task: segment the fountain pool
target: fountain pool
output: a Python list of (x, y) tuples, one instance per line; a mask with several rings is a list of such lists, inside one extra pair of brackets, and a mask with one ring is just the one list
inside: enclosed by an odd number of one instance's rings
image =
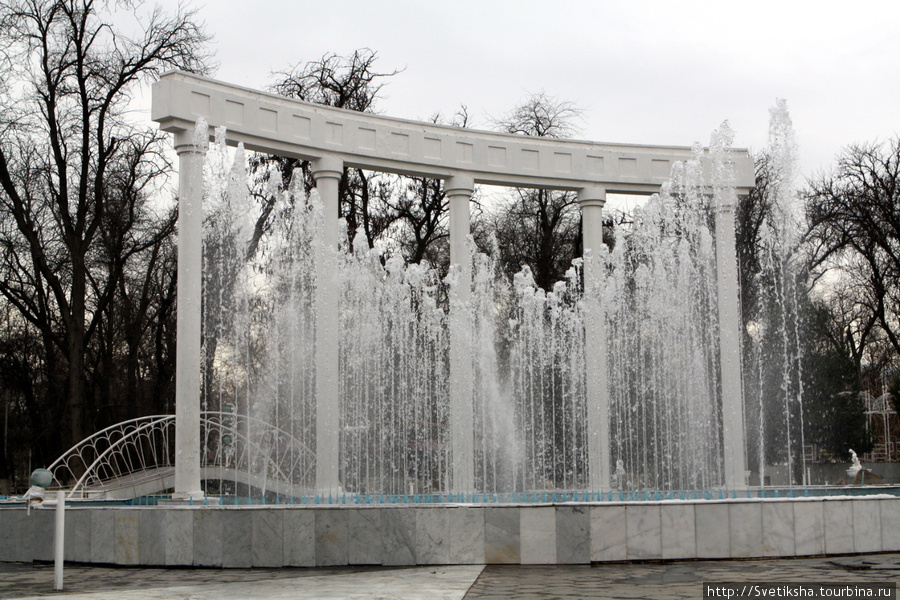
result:
[[(811, 489), (753, 490), (747, 488), (733, 220), (736, 197), (753, 185), (753, 165), (745, 151), (733, 151), (727, 126), (715, 133), (709, 150), (540, 140), (440, 127), (308, 105), (181, 73), (164, 75), (154, 90), (154, 119), (175, 135), (180, 167), (178, 412), (107, 431), (85, 452), (106, 498), (125, 488), (132, 498), (173, 487), (175, 493), (151, 506), (80, 506), (72, 494), (66, 522), (66, 559), (97, 563), (247, 567), (477, 563), (580, 564), (598, 561), (799, 556), (900, 550), (900, 500), (892, 489), (861, 497), (815, 495)], [(476, 182), (576, 190), (583, 213), (585, 256), (551, 292), (537, 288), (526, 270), (510, 282), (498, 276), (494, 260), (467, 247), (468, 203)], [(338, 249), (337, 184), (344, 165), (442, 178), (450, 206), (451, 276), (354, 248)], [(274, 227), (261, 252), (248, 261), (246, 241), (253, 216), (241, 149), (231, 156), (223, 147), (233, 145), (312, 160), (317, 191), (308, 195), (297, 186), (270, 191), (291, 216)], [(53, 511), (0, 506), (0, 548), (0, 560), (50, 560)], [(611, 249), (602, 244), (602, 207), (607, 192), (657, 193)], [(164, 448), (139, 472), (128, 466), (146, 448)], [(77, 492), (91, 498), (90, 484)]]

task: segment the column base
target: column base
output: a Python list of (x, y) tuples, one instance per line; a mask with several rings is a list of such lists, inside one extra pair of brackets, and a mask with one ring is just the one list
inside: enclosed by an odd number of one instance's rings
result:
[(193, 501), (203, 500), (205, 496), (204, 492), (201, 490), (196, 491), (184, 492), (174, 492), (170, 500), (165, 502), (174, 504), (181, 503), (187, 503)]

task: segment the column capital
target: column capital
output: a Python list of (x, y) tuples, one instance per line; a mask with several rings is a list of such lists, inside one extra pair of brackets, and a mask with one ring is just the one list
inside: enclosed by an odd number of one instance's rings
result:
[(717, 213), (722, 212), (722, 213), (735, 212), (739, 201), (737, 191), (735, 188), (728, 185), (712, 185), (710, 189), (714, 211)]
[(735, 212), (738, 204), (738, 199), (736, 195), (728, 194), (724, 196), (718, 193), (713, 196), (713, 206), (715, 214), (722, 213), (726, 214)]
[(606, 189), (601, 186), (588, 186), (577, 190), (578, 201), (582, 208), (590, 206), (598, 206), (602, 208), (605, 204), (606, 200)]
[(206, 152), (208, 148), (208, 141), (206, 144), (198, 143), (194, 130), (187, 130), (185, 131), (180, 131), (174, 134), (174, 148), (178, 156), (185, 154), (201, 154)]
[(326, 155), (310, 162), (312, 176), (316, 180), (329, 178), (336, 179), (340, 179), (343, 175), (343, 160), (337, 156), (333, 155)]
[(454, 196), (466, 196), (471, 197), (474, 193), (474, 178), (467, 174), (458, 174), (450, 177), (445, 180), (444, 189), (445, 195), (449, 197)]

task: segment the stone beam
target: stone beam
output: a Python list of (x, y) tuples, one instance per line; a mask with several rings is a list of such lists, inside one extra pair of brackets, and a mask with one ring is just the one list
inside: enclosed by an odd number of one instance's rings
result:
[[(599, 184), (609, 193), (654, 194), (669, 177), (672, 163), (692, 159), (691, 147), (615, 144), (542, 138), (458, 128), (346, 110), (290, 99), (178, 71), (167, 73), (154, 84), (151, 115), (164, 131), (175, 133), (189, 130), (200, 117), (212, 127), (226, 126), (229, 144), (243, 143), (249, 150), (313, 160), (332, 154), (347, 166), (415, 176), (445, 179), (463, 172), (481, 184), (573, 190)], [(738, 193), (754, 185), (754, 164), (746, 150), (732, 150)]]

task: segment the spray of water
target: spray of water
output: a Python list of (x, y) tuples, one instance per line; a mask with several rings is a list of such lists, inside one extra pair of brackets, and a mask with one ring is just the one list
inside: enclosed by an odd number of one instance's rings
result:
[(803, 446), (803, 379), (801, 355), (802, 314), (798, 309), (804, 286), (801, 269), (797, 262), (802, 227), (803, 213), (796, 187), (797, 167), (797, 147), (790, 117), (785, 100), (779, 100), (770, 110), (769, 140), (765, 152), (765, 171), (768, 181), (765, 194), (759, 198), (768, 205), (759, 228), (758, 271), (753, 282), (755, 306), (750, 307), (753, 319), (748, 328), (750, 347), (746, 390), (749, 428), (755, 429), (755, 450), (750, 460), (758, 472), (760, 485), (766, 484), (767, 466), (782, 465), (787, 483), (794, 484), (806, 482)]
[[(321, 308), (339, 312), (340, 482), (345, 492), (368, 494), (429, 494), (448, 490), (451, 460), (449, 445), (449, 329), (460, 328), (472, 363), (476, 488), (489, 493), (587, 489), (589, 482), (585, 390), (585, 295), (581, 260), (549, 292), (539, 288), (527, 268), (510, 280), (502, 276), (495, 255), (472, 253), (473, 290), (461, 314), (448, 318), (448, 287), (434, 268), (385, 257), (366, 247), (325, 248), (320, 235), (322, 211), (317, 194), (305, 195), (299, 174), (287, 189), (269, 189), (278, 217), (251, 251), (257, 212), (247, 193), (245, 157), (240, 149), (229, 159), (221, 141), (208, 151), (204, 285), (204, 404), (210, 411), (232, 406), (240, 414), (275, 424), (280, 432), (244, 430), (240, 439), (255, 439), (255, 467), (266, 471), (269, 455), (290, 456), (288, 476), (296, 489), (314, 488), (316, 289), (335, 284), (340, 291), (339, 305)], [(634, 489), (706, 489), (723, 484), (714, 237), (708, 188), (704, 182), (705, 152), (698, 145), (690, 162), (674, 166), (671, 181), (615, 233), (616, 245), (601, 252), (604, 286), (598, 292), (607, 332), (612, 457), (620, 484)], [(211, 429), (206, 438), (223, 462), (225, 445)], [(237, 487), (222, 483), (221, 492)]]

